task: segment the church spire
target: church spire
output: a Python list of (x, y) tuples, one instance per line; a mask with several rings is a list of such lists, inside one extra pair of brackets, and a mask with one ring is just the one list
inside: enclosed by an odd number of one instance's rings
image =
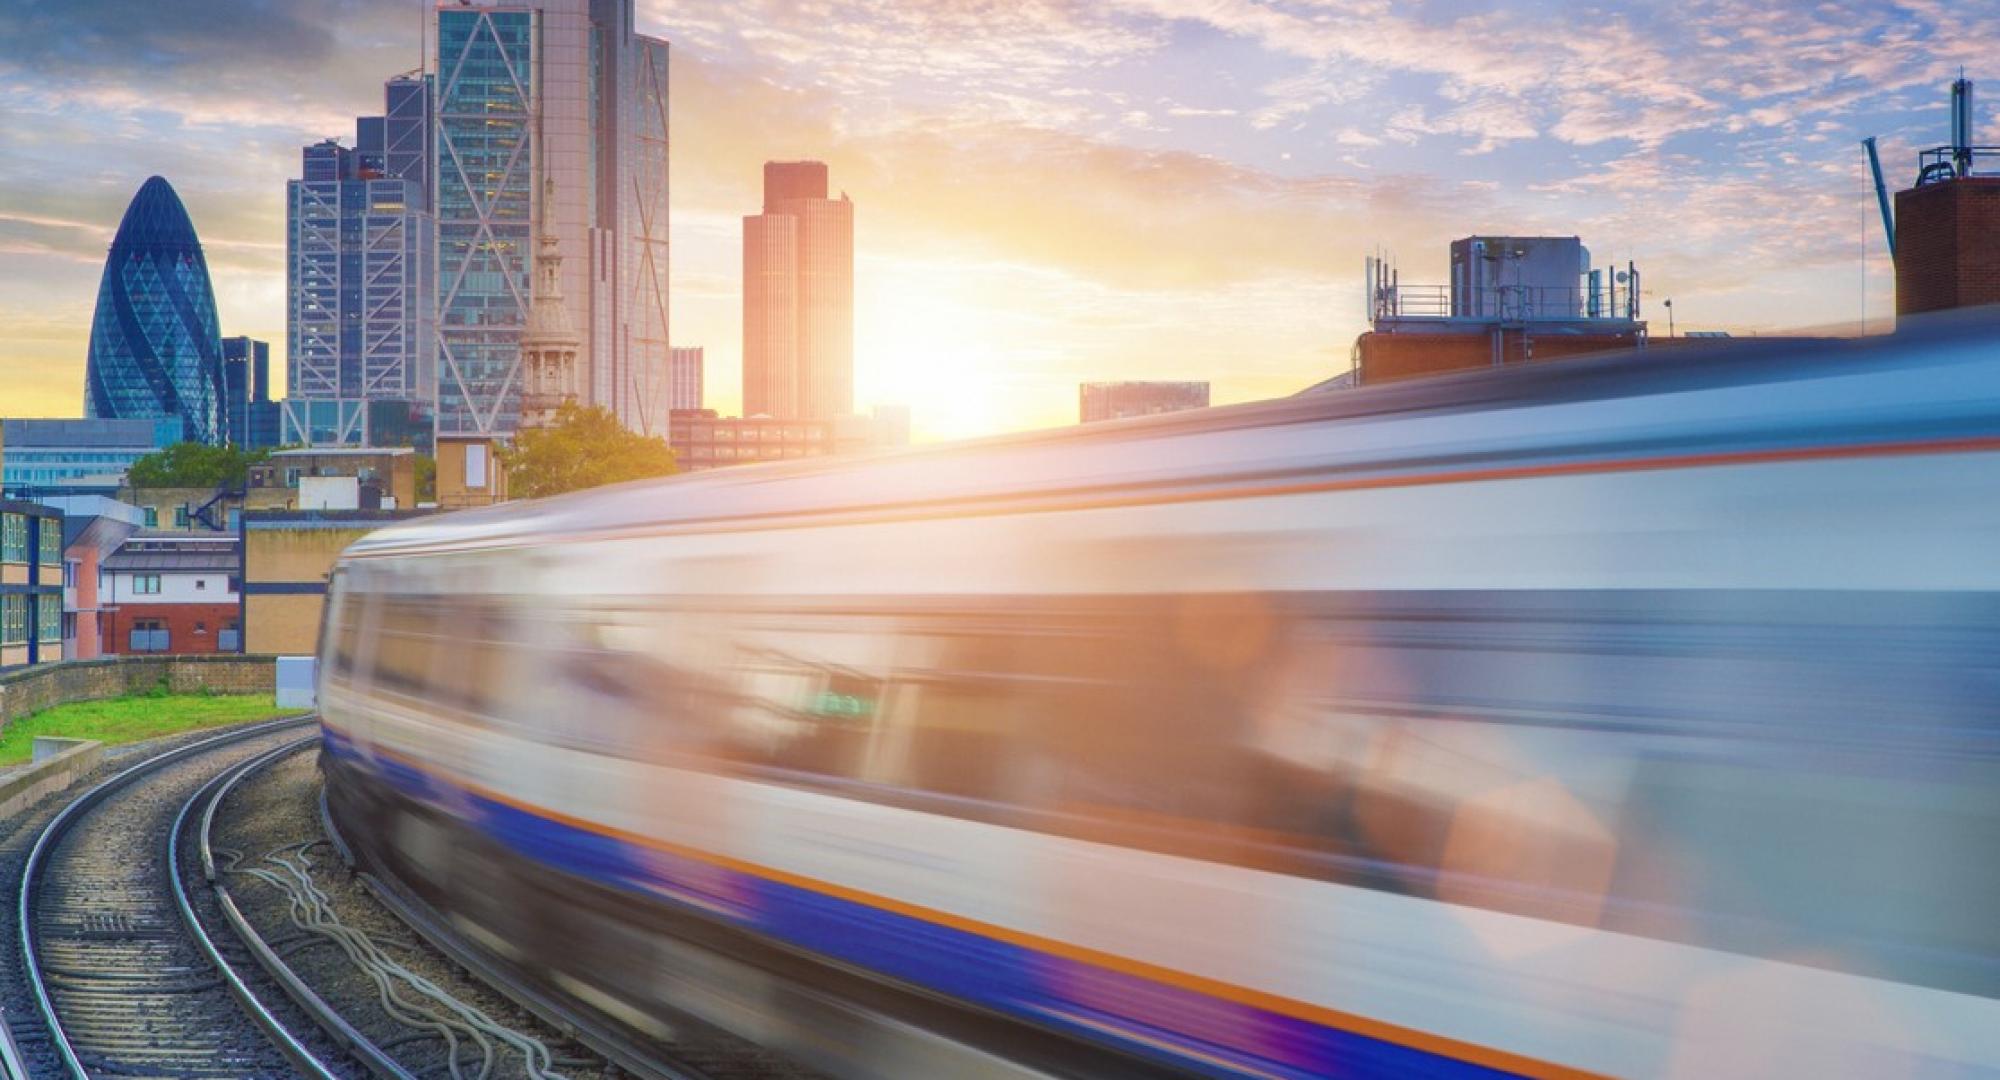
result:
[(522, 429), (549, 426), (561, 405), (575, 400), (575, 368), (581, 340), (572, 323), (561, 289), (561, 251), (551, 220), (554, 203), (555, 181), (545, 178), (539, 212), (540, 226), (528, 321), (520, 341), (526, 378), (519, 425)]

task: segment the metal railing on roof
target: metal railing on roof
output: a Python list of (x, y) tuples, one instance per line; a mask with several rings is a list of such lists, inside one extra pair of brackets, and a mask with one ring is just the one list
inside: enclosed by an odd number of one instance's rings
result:
[(1504, 285), (1474, 290), (1462, 303), (1455, 305), (1452, 289), (1446, 285), (1384, 285), (1374, 293), (1371, 318), (1439, 318), (1458, 317), (1515, 321), (1552, 320), (1623, 320), (1632, 318), (1626, 295), (1621, 291), (1614, 304), (1607, 291), (1594, 296), (1585, 288)]
[(1920, 151), (1917, 187), (1965, 177), (1985, 175), (2000, 176), (2000, 146), (1962, 146), (1944, 145)]

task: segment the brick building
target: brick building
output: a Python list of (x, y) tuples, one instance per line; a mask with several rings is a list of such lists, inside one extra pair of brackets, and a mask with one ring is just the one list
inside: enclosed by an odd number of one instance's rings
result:
[(2000, 176), (1971, 175), (1916, 186), (1896, 193), (1896, 261), (1897, 315), (1907, 316), (1976, 305), (2000, 303)]
[(357, 505), (343, 508), (370, 510), (399, 508), (408, 509), (416, 505), (416, 453), (411, 448), (321, 448), (278, 451), (249, 469), (245, 506), (248, 510), (305, 509), (312, 480), (353, 479)]
[(201, 534), (143, 531), (133, 534), (113, 554), (103, 560), (98, 587), (100, 642), (104, 655), (152, 653), (195, 654), (241, 651), (241, 610), (236, 573), (238, 568), (237, 537), (232, 534)]
[(245, 504), (242, 490), (204, 487), (157, 487), (135, 488), (127, 486), (118, 490), (118, 501), (137, 507), (143, 515), (142, 527), (148, 530), (188, 533), (217, 533), (234, 531), (236, 518)]
[(1646, 344), (1643, 324), (1633, 324), (1607, 329), (1565, 324), (1520, 325), (1510, 326), (1498, 324), (1459, 325), (1464, 320), (1450, 319), (1433, 325), (1411, 324), (1409, 320), (1397, 320), (1393, 326), (1378, 322), (1378, 329), (1363, 334), (1356, 342), (1356, 360), (1360, 383), (1374, 384), (1486, 367), (1552, 360), (1639, 347)]
[(305, 656), (316, 652), (321, 615), (333, 566), (340, 552), (360, 537), (386, 525), (433, 512), (428, 510), (297, 510), (293, 511), (253, 511), (243, 515), (240, 575), (242, 583), (242, 612), (246, 652)]

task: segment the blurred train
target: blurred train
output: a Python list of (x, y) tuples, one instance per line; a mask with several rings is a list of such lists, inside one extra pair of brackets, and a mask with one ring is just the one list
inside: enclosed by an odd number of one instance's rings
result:
[(405, 523), (356, 543), (333, 575), (321, 656), (328, 805), (350, 841), (497, 953), (634, 1029), (663, 1036), (692, 1014), (842, 1075), (1942, 1077), (2000, 1073), (2000, 330), (1977, 321), (1851, 344), (1646, 352), (826, 462), (725, 470)]

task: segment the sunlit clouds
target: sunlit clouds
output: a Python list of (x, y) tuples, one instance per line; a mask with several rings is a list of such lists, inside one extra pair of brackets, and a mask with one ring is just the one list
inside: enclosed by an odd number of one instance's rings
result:
[[(1073, 421), (1077, 382), (1098, 378), (1209, 379), (1218, 403), (1283, 394), (1342, 370), (1361, 321), (1361, 256), (1391, 251), (1409, 280), (1440, 281), (1448, 239), (1475, 232), (1578, 233), (1601, 261), (1636, 259), (1646, 271), (1648, 315), (1671, 296), (1682, 328), (1754, 331), (1888, 319), (1891, 280), (1857, 139), (1878, 133), (1892, 183), (1908, 184), (1914, 149), (1944, 139), (1944, 83), (2000, 54), (2000, 10), (1922, 2), (1829, 3), (1806, 9), (1723, 0), (1578, 9), (1568, 5), (1190, 0), (790, 4), (640, 0), (640, 27), (673, 41), (672, 338), (707, 348), (711, 406), (738, 407), (740, 216), (758, 209), (759, 165), (768, 158), (821, 158), (856, 205), (857, 404), (908, 403), (921, 439)], [(381, 79), (415, 65), (420, 5), (377, 0), (306, 7), (229, 1), (190, 21), (144, 5), (27, 3), (0, 15), (0, 89), (11, 119), (0, 131), (0, 412), (61, 415), (78, 409), (85, 338), (105, 242), (138, 182), (157, 171), (180, 191), (207, 248), (226, 333), (251, 333), (283, 353), (283, 188), (304, 143), (351, 132), (351, 116), (378, 108)]]

